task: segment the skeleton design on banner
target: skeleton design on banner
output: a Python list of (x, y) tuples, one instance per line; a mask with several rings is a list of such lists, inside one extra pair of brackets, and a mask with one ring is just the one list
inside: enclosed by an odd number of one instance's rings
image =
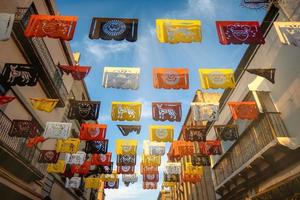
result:
[(275, 82), (275, 70), (277, 69), (273, 68), (269, 68), (271, 69), (247, 69), (247, 70), (249, 73), (257, 75), (263, 77), (268, 80), (272, 83), (274, 84)]
[(56, 150), (57, 152), (66, 153), (76, 153), (79, 149), (80, 144), (80, 140), (77, 138), (69, 138), (64, 140), (62, 139), (58, 139), (56, 145)]
[(82, 101), (70, 100), (70, 109), (68, 114), (68, 118), (70, 119), (85, 120), (97, 120), (99, 114), (100, 106), (101, 102), (97, 101)]
[(199, 148), (201, 155), (205, 156), (216, 155), (221, 155), (222, 153), (221, 141), (219, 140), (208, 140), (205, 142), (200, 142), (198, 143), (199, 147)]
[(54, 150), (41, 150), (40, 153), (38, 160), (39, 163), (56, 163), (58, 160), (60, 153), (58, 153)]
[(159, 174), (143, 174), (143, 182), (158, 182), (159, 180)]
[(59, 39), (70, 41), (73, 37), (74, 33), (77, 22), (78, 17), (72, 16), (65, 16), (43, 15), (31, 15), (29, 21), (25, 30), (24, 35), (27, 37), (43, 37), (47, 36), (51, 38), (61, 38)]
[(156, 22), (156, 29), (158, 40), (163, 43), (169, 43), (174, 44), (182, 42), (182, 43), (201, 42), (202, 38), (201, 29), (201, 21), (197, 20), (181, 20), (161, 19), (157, 19)]
[(121, 132), (123, 136), (127, 136), (130, 134), (128, 133), (135, 132), (136, 134), (140, 134), (141, 128), (141, 126), (139, 125), (117, 125), (117, 126)]
[(86, 158), (86, 153), (82, 151), (78, 151), (77, 153), (73, 154), (66, 153), (65, 156), (65, 163), (69, 164), (82, 165), (84, 162)]
[(153, 125), (149, 127), (149, 135), (150, 141), (165, 142), (171, 142), (173, 141), (174, 133), (174, 128), (173, 126), (157, 125)]
[(113, 121), (139, 121), (141, 116), (141, 107), (142, 107), (141, 103), (137, 102), (112, 102), (112, 109), (111, 116)]
[(217, 137), (221, 140), (227, 141), (230, 140), (230, 141), (237, 140), (239, 136), (238, 129), (237, 125), (215, 125), (214, 127)]
[(197, 166), (211, 166), (210, 158), (208, 156), (204, 156), (201, 154), (197, 153), (197, 154), (192, 155), (191, 161), (192, 159), (192, 165)]
[(157, 189), (157, 182), (143, 182), (143, 189)]
[(167, 174), (181, 174), (181, 163), (179, 162), (167, 162), (165, 168), (164, 172)]
[(39, 66), (35, 66), (26, 64), (6, 63), (2, 71), (1, 78), (1, 83), (8, 86), (13, 86), (17, 85), (22, 86), (28, 85), (26, 86), (34, 86), (37, 84), (38, 78), (38, 70)]
[(10, 130), (8, 134), (9, 136), (14, 137), (18, 137), (29, 138), (27, 137), (33, 138), (37, 136), (39, 131), (37, 125), (37, 123), (32, 120), (13, 120), (12, 123)]
[(156, 121), (165, 121), (167, 120), (173, 122), (173, 121), (177, 121), (177, 122), (181, 121), (181, 116), (182, 112), (181, 107), (181, 103), (176, 103), (158, 102), (153, 102), (152, 105), (152, 118)]
[(81, 185), (81, 177), (73, 177), (71, 178), (66, 178), (65, 187), (68, 188), (79, 188)]
[(137, 40), (138, 30), (138, 19), (113, 18), (98, 18), (94, 17), (91, 26), (89, 36), (90, 39), (98, 39), (100, 38), (104, 40), (115, 40), (120, 41), (125, 39), (130, 42), (134, 42)]
[(100, 141), (94, 141), (86, 142), (85, 152), (87, 153), (98, 154), (106, 154), (107, 152), (108, 144), (108, 140), (104, 140)]
[(0, 13), (0, 41), (10, 40), (9, 39), (12, 31), (13, 23), (14, 25), (15, 14), (7, 13)]
[(289, 45), (293, 45), (299, 47), (300, 47), (300, 22), (293, 21), (291, 22), (274, 22), (274, 26), (277, 33), (281, 42), (284, 44)]
[(153, 68), (153, 84), (154, 88), (173, 89), (189, 89), (189, 72), (187, 68)]
[(130, 89), (137, 90), (139, 86), (140, 68), (118, 67), (105, 67), (104, 69), (102, 85), (105, 88)]
[(134, 174), (135, 168), (135, 166), (117, 166), (117, 173), (120, 174)]
[(193, 141), (191, 142), (198, 141), (206, 141), (207, 127), (205, 126), (184, 126), (183, 136), (185, 141)]
[(118, 189), (119, 187), (119, 179), (115, 180), (117, 181), (106, 181), (104, 185), (104, 189)]
[(241, 119), (244, 120), (254, 120), (258, 118), (258, 112), (256, 104), (256, 102), (252, 101), (248, 102), (228, 102), (228, 105), (232, 114), (232, 118), (235, 120)]
[(219, 40), (222, 45), (235, 44), (264, 44), (265, 42), (262, 32), (260, 30), (259, 22), (255, 21), (217, 21), (216, 23)]
[(80, 133), (80, 137), (78, 137), (82, 140), (91, 141), (99, 141), (104, 140), (106, 135), (106, 131), (107, 125), (103, 124), (81, 124)]
[(219, 103), (208, 103), (192, 102), (191, 104), (191, 108), (193, 115), (193, 120), (196, 121), (214, 121), (218, 120), (219, 114)]
[(100, 166), (99, 165), (105, 166), (107, 165), (107, 166), (111, 164), (111, 159), (112, 153), (110, 152), (105, 153), (107, 154), (93, 154), (91, 160), (92, 165)]
[(47, 122), (46, 125), (45, 132), (44, 130), (43, 137), (45, 138), (62, 139), (66, 139), (70, 137), (71, 130), (72, 126), (72, 123), (68, 123), (54, 122)]
[(132, 166), (136, 164), (136, 155), (117, 155), (117, 166)]
[(164, 173), (164, 180), (163, 178), (164, 182), (179, 182), (180, 176), (180, 174), (170, 174)]
[(163, 142), (152, 142), (148, 140), (144, 140), (143, 143), (143, 150), (145, 155), (156, 155), (163, 156), (165, 153), (165, 143)]
[(60, 65), (59, 63), (58, 67), (61, 71), (66, 73), (67, 75), (71, 74), (74, 80), (82, 80), (87, 76), (90, 71), (91, 67), (89, 66), (76, 66)]

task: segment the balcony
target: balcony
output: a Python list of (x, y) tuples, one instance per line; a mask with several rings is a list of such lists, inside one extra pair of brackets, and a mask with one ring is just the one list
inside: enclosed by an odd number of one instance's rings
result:
[(39, 154), (38, 150), (34, 148), (27, 148), (25, 144), (27, 139), (25, 138), (21, 138), (11, 137), (8, 135), (12, 122), (0, 109), (0, 148), (1, 162), (0, 166), (6, 170), (13, 174), (17, 177), (19, 177), (25, 181), (29, 182), (35, 180), (39, 180), (43, 178), (45, 174), (45, 166), (37, 162)]
[(42, 38), (28, 38), (24, 36), (24, 31), (31, 15), (37, 13), (37, 12), (33, 5), (28, 8), (18, 8), (15, 21), (13, 28), (13, 32), (15, 37), (17, 41), (16, 41), (24, 56), (28, 62), (34, 65), (39, 66), (40, 83), (48, 97), (56, 99), (60, 99), (57, 105), (59, 107), (64, 107), (65, 103), (64, 103), (68, 95), (68, 92), (64, 84), (62, 79), (62, 75), (60, 71), (56, 66), (46, 45)]
[(288, 137), (286, 128), (280, 116), (280, 113), (266, 113), (259, 116), (257, 120), (253, 121), (240, 137), (220, 159), (214, 166), (213, 170), (215, 177), (215, 189), (218, 194), (222, 196), (221, 199), (242, 199), (240, 195), (244, 195), (246, 194), (245, 190), (249, 189), (259, 182), (277, 172), (290, 162), (292, 157), (293, 151), (286, 147), (280, 144), (278, 137)]

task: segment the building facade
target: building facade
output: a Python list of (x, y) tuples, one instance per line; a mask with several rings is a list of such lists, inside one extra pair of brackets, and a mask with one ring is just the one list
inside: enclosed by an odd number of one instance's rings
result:
[[(69, 42), (57, 39), (43, 38), (25, 38), (24, 31), (29, 19), (32, 14), (58, 15), (54, 0), (12, 0), (10, 1), (1, 1), (0, 13), (15, 13), (15, 18), (10, 39), (6, 41), (0, 41), (0, 68), (1, 72), (6, 63), (32, 64), (38, 67), (39, 75), (38, 83), (34, 86), (15, 86), (7, 87), (1, 84), (0, 91), (0, 95), (11, 96), (16, 97), (12, 102), (0, 106), (0, 153), (1, 157), (0, 164), (0, 193), (5, 195), (0, 199), (42, 199), (46, 197), (53, 199), (97, 199), (97, 191), (85, 190), (83, 188), (77, 189), (69, 189), (65, 188), (63, 178), (55, 174), (48, 174), (46, 168), (46, 164), (37, 163), (41, 146), (38, 148), (30, 148), (26, 147), (27, 138), (10, 137), (8, 134), (14, 120), (32, 120), (38, 123), (40, 133), (42, 133), (47, 121), (60, 122), (72, 122), (73, 134), (74, 137), (78, 136), (80, 125), (78, 121), (68, 119), (67, 115), (69, 108), (69, 99), (82, 100), (89, 100), (89, 95), (84, 81), (74, 81), (71, 75), (63, 74), (57, 67), (58, 63), (72, 66), (76, 64), (70, 47)], [(45, 98), (58, 99), (59, 101), (55, 109), (49, 113), (33, 109), (28, 98)]]
[[(274, 27), (273, 22), (299, 21), (300, 17), (300, 0), (287, 0), (278, 5), (271, 6), (261, 26), (266, 42), (262, 45), (250, 45), (247, 50), (235, 72), (236, 89), (226, 89), (220, 100), (220, 111), (219, 120), (210, 125), (207, 137), (209, 139), (216, 139), (216, 134), (213, 127), (215, 125), (226, 125), (234, 124), (238, 125), (239, 138), (233, 142), (229, 141), (222, 141), (223, 154), (220, 156), (211, 156), (212, 162), (212, 168), (215, 191), (218, 199), (237, 200), (247, 199), (258, 200), (278, 199), (283, 200), (300, 199), (300, 150), (299, 146), (300, 142), (300, 126), (298, 120), (300, 117), (299, 106), (300, 88), (300, 70), (299, 66), (300, 60), (300, 51), (299, 47), (282, 44)], [(233, 120), (230, 110), (227, 104), (229, 102), (242, 102), (245, 101), (255, 101), (259, 111), (259, 115), (257, 119), (253, 120)], [(273, 84), (264, 78), (248, 73), (246, 69), (258, 69), (275, 68), (275, 83)]]

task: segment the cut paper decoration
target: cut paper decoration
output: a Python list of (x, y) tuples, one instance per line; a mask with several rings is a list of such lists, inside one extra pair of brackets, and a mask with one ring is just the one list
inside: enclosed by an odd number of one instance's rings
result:
[(275, 82), (275, 70), (277, 69), (273, 68), (268, 68), (270, 69), (247, 69), (247, 70), (249, 73), (257, 75), (262, 77), (268, 80), (272, 83), (274, 84)]
[(71, 173), (77, 173), (81, 175), (85, 175), (88, 174), (89, 171), (91, 166), (91, 162), (86, 160), (82, 165), (71, 165)]
[(112, 174), (113, 168), (113, 162), (109, 162), (111, 163), (109, 165), (101, 166), (103, 165), (97, 166), (95, 167), (97, 168), (91, 171), (91, 169), (87, 176), (90, 175), (105, 174)]
[(56, 150), (57, 152), (66, 153), (75, 153), (79, 150), (80, 144), (80, 140), (77, 138), (69, 138), (64, 140), (62, 139), (58, 139), (56, 145)]
[(12, 31), (13, 23), (14, 25), (15, 14), (7, 13), (0, 13), (0, 41), (10, 40), (9, 39)]
[(116, 154), (119, 155), (136, 155), (137, 151), (137, 147), (138, 141), (136, 140), (123, 140), (120, 139), (116, 140)]
[(156, 31), (158, 40), (162, 43), (172, 43), (170, 44), (182, 43), (201, 42), (202, 38), (201, 27), (201, 21), (199, 20), (185, 20), (165, 19), (157, 19), (156, 22)]
[(153, 189), (157, 189), (157, 182), (143, 182), (143, 189), (151, 189), (152, 190)]
[(193, 155), (194, 153), (194, 147), (193, 142), (183, 141), (179, 140), (181, 141), (173, 141), (172, 144), (171, 148), (173, 151), (173, 155), (176, 157), (180, 157), (188, 155)]
[(140, 168), (140, 173), (143, 174), (155, 174), (159, 173), (158, 170), (158, 166), (145, 166), (141, 161)]
[(135, 166), (117, 166), (117, 173), (120, 174), (134, 174), (135, 168)]
[(142, 158), (143, 167), (144, 166), (160, 166), (161, 162), (161, 156), (145, 155), (143, 153)]
[(180, 174), (168, 174), (164, 173), (163, 180), (165, 182), (179, 182), (180, 178)]
[(101, 166), (99, 165), (104, 166), (109, 166), (111, 163), (111, 159), (112, 153), (110, 152), (105, 153), (107, 154), (93, 154), (91, 158), (91, 163), (92, 165)]
[(70, 119), (85, 120), (97, 120), (99, 114), (100, 106), (101, 101), (82, 101), (70, 100), (70, 109), (68, 114), (68, 118)]
[(75, 29), (77, 22), (78, 17), (74, 16), (63, 16), (41, 15), (31, 15), (29, 21), (25, 30), (24, 35), (27, 37), (45, 37), (47, 36), (51, 38), (57, 38), (68, 41), (72, 39), (74, 34)]
[(276, 31), (278, 35), (281, 42), (282, 43), (288, 45), (293, 45), (299, 47), (300, 47), (300, 22), (293, 21), (291, 22), (275, 22), (273, 23)]
[(184, 174), (194, 175), (198, 175), (202, 176), (203, 174), (203, 167), (201, 166), (195, 166), (190, 162), (186, 162), (184, 165)]
[(14, 100), (16, 97), (10, 96), (0, 96), (0, 106), (8, 103)]
[(179, 162), (167, 162), (165, 168), (164, 172), (167, 174), (181, 174), (181, 163)]
[(206, 156), (216, 155), (220, 155), (222, 154), (221, 141), (219, 140), (208, 140), (205, 142), (199, 142), (198, 145), (199, 143), (199, 148), (201, 155)]
[(152, 140), (152, 142), (148, 140), (144, 140), (143, 143), (143, 151), (145, 155), (150, 155), (163, 156), (165, 153), (165, 143), (163, 142), (153, 142)]
[(81, 177), (72, 177), (70, 178), (66, 178), (65, 187), (68, 188), (79, 188), (81, 185)]
[(100, 174), (100, 176), (99, 176), (102, 181), (116, 181), (118, 178), (118, 173), (117, 175), (116, 171), (114, 171), (110, 174)]
[(112, 108), (111, 117), (113, 121), (139, 121), (141, 116), (142, 104), (138, 102), (112, 102)]
[(61, 65), (59, 64), (58, 66), (61, 71), (66, 73), (67, 75), (71, 74), (74, 80), (82, 80), (87, 76), (91, 69), (91, 67), (89, 66), (75, 66)]
[(138, 176), (135, 174), (123, 174), (122, 177), (122, 182), (128, 182), (133, 184), (134, 183), (138, 181)]
[(78, 65), (81, 57), (81, 53), (79, 52), (74, 52), (73, 55), (74, 60), (76, 65)]
[(96, 178), (90, 177), (92, 178), (84, 178), (84, 187), (87, 189), (98, 189), (100, 188), (101, 180), (100, 178)]
[(159, 174), (143, 174), (143, 182), (158, 182), (159, 180)]
[(241, 0), (241, 5), (244, 7), (252, 9), (261, 9), (266, 8), (270, 1), (271, 0)]
[(167, 182), (163, 181), (162, 186), (165, 187), (175, 187), (176, 186), (176, 182)]
[(239, 136), (238, 129), (237, 125), (215, 125), (214, 127), (216, 134), (218, 138), (219, 139), (225, 141), (232, 141), (237, 140)]
[(181, 178), (182, 182), (184, 182), (197, 183), (201, 181), (201, 176), (199, 175), (193, 175), (187, 174), (183, 174), (182, 176), (182, 180)]
[(118, 67), (104, 67), (104, 69), (102, 85), (104, 88), (108, 88), (127, 89), (131, 89), (136, 90), (140, 87), (139, 86), (140, 68)]
[(154, 88), (171, 89), (189, 89), (189, 72), (187, 68), (153, 68), (153, 84)]
[(79, 135), (80, 140), (91, 141), (97, 141), (104, 140), (106, 135), (106, 133), (107, 125), (103, 124), (81, 124), (80, 133), (80, 137)]
[(91, 39), (100, 39), (100, 38), (104, 40), (115, 40), (120, 41), (125, 39), (130, 42), (134, 42), (137, 40), (138, 30), (138, 19), (115, 18), (98, 18), (94, 17), (90, 28), (89, 37)]
[(66, 168), (66, 166), (64, 160), (58, 160), (57, 163), (54, 163), (48, 164), (47, 168), (47, 172), (50, 173), (64, 173)]
[(198, 154), (193, 154), (191, 159), (192, 163), (192, 165), (197, 166), (211, 166), (210, 158), (207, 156), (203, 156), (202, 154), (196, 153)]
[(117, 181), (109, 181), (105, 182), (104, 187), (104, 189), (118, 189), (119, 187), (119, 179), (115, 180)]
[(136, 165), (136, 155), (117, 155), (117, 166), (132, 166)]
[(171, 121), (171, 122), (175, 121), (180, 122), (182, 113), (181, 103), (162, 102), (153, 102), (152, 105), (152, 116), (153, 120), (158, 121)]
[(254, 120), (258, 118), (258, 114), (256, 102), (252, 101), (250, 102), (228, 102), (228, 105), (232, 114), (232, 118), (235, 120), (241, 119), (242, 120)]
[(39, 132), (37, 125), (37, 123), (32, 120), (13, 120), (8, 135), (12, 137), (16, 137), (29, 138), (27, 137), (33, 138), (37, 136)]
[(199, 142), (202, 141), (206, 141), (207, 127), (205, 126), (184, 126), (183, 129), (183, 136), (185, 141), (190, 141), (194, 142), (195, 141)]
[(209, 122), (218, 120), (219, 114), (219, 103), (207, 103), (193, 102), (189, 105), (191, 105), (191, 110), (193, 114), (193, 120), (196, 121), (207, 121)]
[(219, 89), (235, 88), (235, 86), (234, 71), (231, 69), (199, 69), (199, 73), (201, 81), (201, 84), (202, 88), (207, 89)]
[(45, 130), (43, 134), (44, 139), (45, 138), (62, 139), (66, 139), (70, 137), (71, 130), (72, 126), (72, 123), (53, 122), (52, 122), (46, 122), (46, 125)]
[(30, 98), (30, 103), (31, 101), (32, 107), (36, 110), (38, 110), (48, 112), (52, 112), (55, 107), (59, 101), (58, 99), (39, 98)]
[(260, 30), (259, 22), (255, 21), (216, 21), (216, 25), (219, 38), (219, 42), (223, 45), (236, 44), (264, 44), (265, 42), (262, 32)]
[(172, 142), (174, 137), (174, 128), (173, 126), (159, 125), (151, 125), (153, 126), (149, 126), (149, 135), (150, 141), (163, 142)]
[(35, 146), (39, 143), (41, 143), (45, 141), (45, 138), (41, 136), (37, 136), (33, 138), (30, 138), (27, 140), (26, 147), (31, 148)]
[(100, 141), (94, 141), (86, 142), (85, 152), (87, 153), (98, 154), (105, 154), (107, 153), (108, 145), (108, 140), (104, 140)]
[(56, 163), (58, 160), (60, 153), (58, 153), (54, 150), (41, 150), (40, 153), (38, 160), (39, 163)]
[(26, 86), (34, 86), (37, 84), (38, 78), (38, 70), (39, 66), (35, 66), (27, 64), (26, 64), (6, 63), (2, 71), (1, 78), (1, 82), (6, 85), (9, 86), (13, 86), (17, 85), (22, 86), (28, 85)]
[(117, 125), (117, 126), (121, 132), (123, 136), (128, 136), (129, 134), (130, 133), (135, 132), (136, 134), (140, 134), (141, 128), (141, 126), (139, 125)]
[(74, 154), (72, 154), (66, 153), (65, 156), (65, 163), (68, 164), (82, 165), (84, 162), (86, 158), (86, 153), (82, 151), (79, 151)]

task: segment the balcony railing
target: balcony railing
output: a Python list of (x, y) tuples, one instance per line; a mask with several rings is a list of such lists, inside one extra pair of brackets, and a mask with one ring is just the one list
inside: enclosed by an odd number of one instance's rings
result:
[(27, 148), (26, 145), (27, 140), (26, 138), (22, 138), (12, 137), (8, 135), (11, 127), (12, 126), (12, 122), (5, 114), (1, 109), (0, 112), (0, 142), (2, 146), (10, 152), (15, 152), (19, 157), (22, 160), (27, 164), (29, 164), (39, 171), (40, 173), (44, 174), (45, 172), (45, 168), (46, 166), (37, 162), (39, 154), (39, 150), (35, 148)]
[(221, 185), (224, 180), (225, 180), (247, 162), (257, 154), (265, 147), (273, 141), (278, 137), (287, 137), (287, 131), (283, 121), (280, 116), (280, 113), (266, 113), (262, 115), (250, 125), (236, 142), (230, 148), (221, 158), (218, 162), (213, 168), (215, 176), (215, 181), (217, 187)]
[(60, 100), (57, 106), (64, 106), (64, 102), (68, 96), (68, 92), (66, 88), (62, 79), (62, 75), (60, 71), (56, 66), (48, 49), (43, 39), (44, 38), (26, 38), (24, 35), (24, 31), (27, 24), (31, 15), (37, 13), (37, 12), (33, 5), (28, 8), (18, 8), (16, 16), (15, 24), (13, 28), (14, 29), (14, 33), (18, 40), (20, 45), (21, 45), (26, 58), (28, 58), (32, 64), (40, 66), (39, 73), (40, 71), (40, 79), (44, 88), (46, 93), (52, 98), (56, 98)]

